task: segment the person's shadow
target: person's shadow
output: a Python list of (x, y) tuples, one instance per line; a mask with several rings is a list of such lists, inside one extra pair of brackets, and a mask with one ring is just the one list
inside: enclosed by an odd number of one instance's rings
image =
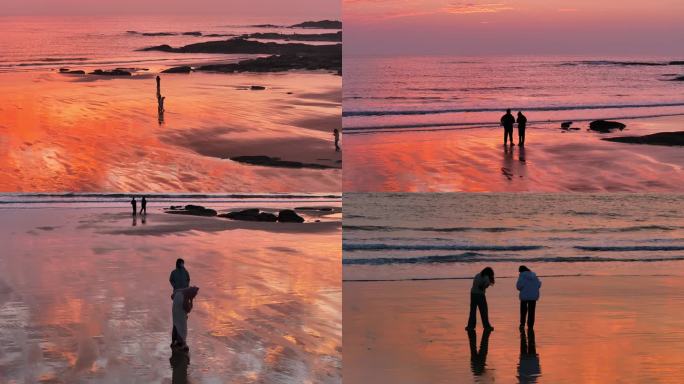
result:
[(478, 351), (476, 343), (477, 339), (477, 335), (475, 330), (469, 330), (468, 334), (470, 349), (471, 370), (474, 376), (483, 376), (486, 372), (486, 361), (488, 350), (489, 337), (491, 333), (491, 330), (484, 330)]
[(189, 352), (181, 349), (176, 349), (172, 351), (172, 355), (170, 359), (170, 364), (172, 368), (172, 384), (184, 384), (188, 383), (188, 367), (190, 360)]
[(541, 373), (540, 360), (539, 355), (536, 351), (536, 343), (534, 329), (528, 329), (526, 336), (524, 329), (520, 333), (520, 358), (518, 366), (518, 373), (519, 383), (536, 383)]

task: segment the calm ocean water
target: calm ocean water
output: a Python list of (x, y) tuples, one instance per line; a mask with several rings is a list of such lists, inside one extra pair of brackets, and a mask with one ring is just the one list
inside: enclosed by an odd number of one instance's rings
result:
[(543, 275), (631, 275), (680, 274), (684, 265), (684, 196), (659, 194), (374, 194), (351, 193), (343, 195), (345, 214), (343, 248), (344, 279), (349, 280), (469, 278), (487, 265), (492, 266), (499, 276), (517, 276), (517, 266), (524, 263)]
[[(186, 16), (127, 16), (123, 17), (0, 17), (0, 27), (3, 32), (0, 38), (0, 72), (36, 70), (51, 70), (62, 67), (75, 66), (79, 68), (101, 68), (130, 67), (135, 68), (168, 67), (177, 65), (203, 63), (213, 61), (225, 62), (236, 61), (252, 55), (180, 54), (164, 52), (139, 52), (141, 48), (165, 44), (175, 47), (212, 40), (226, 40), (238, 35), (256, 32), (271, 32), (292, 33), (296, 31), (275, 26), (291, 25), (305, 20), (285, 18), (280, 20), (238, 17)], [(330, 30), (306, 29), (304, 33), (324, 33)], [(201, 32), (201, 36), (189, 35), (188, 32)], [(267, 24), (274, 27), (254, 27)], [(161, 33), (165, 35), (143, 35)]]
[(558, 122), (569, 120), (577, 121), (604, 118), (618, 119), (684, 114), (684, 98), (682, 82), (671, 81), (675, 76), (684, 74), (684, 65), (670, 65), (670, 61), (683, 60), (679, 57), (507, 57), (478, 58), (438, 56), (434, 57), (344, 57), (344, 126), (348, 133), (375, 131), (382, 128), (405, 129), (434, 129), (497, 126), (499, 118), (506, 108), (526, 111), (531, 125), (559, 127)]

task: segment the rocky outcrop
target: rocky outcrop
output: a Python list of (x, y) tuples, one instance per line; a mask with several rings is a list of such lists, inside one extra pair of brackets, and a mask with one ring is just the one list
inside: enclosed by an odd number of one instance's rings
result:
[(108, 71), (98, 69), (94, 71), (89, 73), (90, 74), (94, 75), (109, 76), (131, 76), (131, 73), (125, 70), (121, 69), (116, 69)]
[(261, 42), (239, 38), (234, 39), (203, 42), (192, 44), (177, 48), (166, 45), (155, 46), (141, 49), (140, 51), (158, 51), (182, 53), (210, 53), (233, 54), (241, 53), (246, 54), (263, 54), (286, 55), (337, 55), (341, 56), (342, 50), (341, 44), (319, 45), (314, 45), (298, 43), (292, 43), (282, 44), (271, 42)]
[(188, 66), (181, 66), (177, 67), (172, 67), (161, 72), (163, 73), (190, 73), (192, 70), (192, 68)]
[(323, 20), (319, 21), (307, 21), (300, 23), (292, 25), (288, 28), (299, 28), (322, 29), (342, 29), (342, 22), (334, 20)]
[(300, 34), (296, 33), (292, 34), (272, 33), (254, 33), (241, 35), (241, 38), (250, 39), (248, 38), (255, 39), (282, 40), (291, 41), (319, 41), (342, 42), (342, 32), (340, 31), (335, 33), (313, 34)]
[(223, 64), (216, 64), (206, 65), (195, 68), (195, 70), (204, 71), (230, 73), (239, 72), (281, 72), (300, 69), (309, 70), (325, 70), (334, 71), (341, 73), (342, 60), (341, 55), (337, 56), (326, 55), (322, 56), (312, 55), (276, 55), (272, 56), (246, 60), (241, 61), (237, 63)]
[(84, 75), (85, 73), (85, 71), (81, 70), (71, 70), (67, 68), (60, 68), (59, 72), (63, 74), (69, 74)]
[(271, 213), (263, 212), (258, 209), (245, 209), (247, 210), (236, 211), (218, 215), (218, 216), (235, 220), (249, 221), (268, 222), (277, 222), (277, 216)]
[(303, 218), (296, 213), (296, 212), (292, 210), (287, 209), (285, 210), (281, 210), (278, 215), (278, 221), (281, 222), (302, 223), (304, 222), (304, 218)]
[(619, 122), (613, 121), (600, 120), (596, 120), (591, 122), (589, 128), (590, 130), (602, 133), (608, 133), (614, 130), (618, 130), (622, 131), (626, 126), (625, 124)]
[(174, 206), (171, 207), (164, 212), (174, 214), (188, 215), (199, 216), (205, 216), (209, 217), (213, 216), (217, 216), (217, 211), (202, 206), (194, 205), (185, 205), (184, 207)]
[(250, 85), (250, 90), (264, 90), (267, 88), (264, 86), (252, 85), (251, 87)]
[(603, 140), (614, 142), (640, 144), (645, 144), (667, 146), (684, 146), (684, 131), (679, 131), (677, 132), (665, 132), (640, 136), (629, 136), (609, 138), (604, 138)]
[(189, 32), (185, 32), (181, 34), (183, 35), (188, 36), (195, 36), (197, 37), (202, 36), (202, 33), (198, 31), (193, 31)]

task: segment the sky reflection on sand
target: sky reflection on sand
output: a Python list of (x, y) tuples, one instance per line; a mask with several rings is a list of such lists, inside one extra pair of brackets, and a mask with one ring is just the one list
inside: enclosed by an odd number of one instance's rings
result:
[[(259, 229), (237, 223), (231, 228), (204, 230), (202, 223), (226, 219), (176, 216), (161, 213), (159, 208), (152, 208), (144, 223), (139, 218), (134, 228), (129, 211), (123, 209), (103, 214), (101, 208), (57, 208), (23, 209), (3, 209), (4, 223), (13, 223), (0, 233), (5, 249), (0, 258), (6, 272), (0, 281), (0, 376), (9, 380), (35, 380), (110, 382), (170, 382), (172, 371), (170, 363), (171, 292), (168, 275), (177, 257), (184, 257), (193, 281), (201, 290), (189, 319), (191, 359), (187, 372), (193, 382), (213, 380), (241, 383), (268, 382), (339, 382), (341, 363), (340, 227), (331, 223), (312, 223), (299, 226), (267, 223)], [(124, 235), (119, 229), (129, 229)]]

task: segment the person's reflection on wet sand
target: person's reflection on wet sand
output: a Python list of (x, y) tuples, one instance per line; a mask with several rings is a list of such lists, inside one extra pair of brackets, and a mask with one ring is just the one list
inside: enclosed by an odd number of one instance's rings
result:
[(540, 360), (536, 350), (536, 345), (534, 329), (528, 329), (527, 336), (524, 330), (520, 332), (520, 358), (518, 366), (518, 375), (519, 383), (536, 383), (538, 378), (541, 374)]
[(523, 146), (518, 148), (519, 154), (518, 159), (519, 157), (519, 162), (525, 164), (526, 162), (525, 147)]
[(144, 226), (146, 223), (146, 215), (142, 215), (141, 218), (141, 222)]
[(475, 330), (468, 330), (468, 334), (470, 349), (471, 369), (474, 376), (482, 376), (486, 374), (486, 362), (489, 338), (491, 331), (485, 329), (480, 342), (480, 347), (478, 352), (476, 341), (477, 341), (477, 335)]
[(188, 367), (190, 360), (189, 352), (184, 351), (179, 349), (180, 350), (174, 350), (170, 359), (170, 364), (172, 368), (172, 384), (183, 384), (188, 383)]
[(132, 221), (132, 226), (136, 226), (137, 224), (137, 216), (133, 216)]
[(514, 149), (508, 146), (504, 146), (503, 163), (501, 169), (502, 175), (509, 180), (513, 180), (513, 161)]

